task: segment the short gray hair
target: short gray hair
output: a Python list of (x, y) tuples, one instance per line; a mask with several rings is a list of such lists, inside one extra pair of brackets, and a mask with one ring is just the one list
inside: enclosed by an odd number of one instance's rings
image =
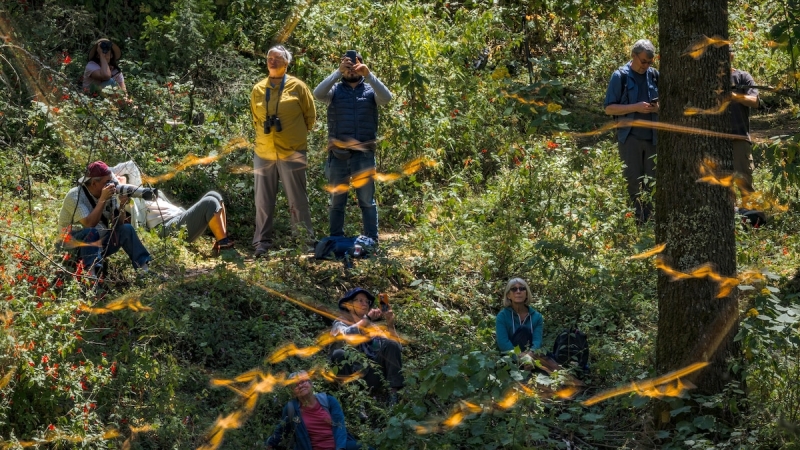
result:
[(280, 53), (287, 63), (288, 66), (290, 64), (292, 60), (292, 56), (289, 50), (284, 47), (285, 46), (279, 45), (277, 45), (272, 47), (268, 50), (267, 55), (269, 55), (269, 53), (274, 52)]
[(510, 291), (510, 289), (516, 285), (524, 286), (526, 289), (526, 296), (524, 304), (529, 305), (532, 299), (532, 294), (529, 286), (527, 282), (521, 278), (512, 278), (507, 284), (504, 291), (503, 300), (503, 306), (507, 307), (511, 306), (511, 302), (508, 298), (508, 294)]
[(654, 46), (650, 40), (645, 39), (641, 39), (636, 41), (631, 50), (631, 56), (641, 54), (639, 53), (645, 52), (648, 58), (654, 58), (656, 51)]

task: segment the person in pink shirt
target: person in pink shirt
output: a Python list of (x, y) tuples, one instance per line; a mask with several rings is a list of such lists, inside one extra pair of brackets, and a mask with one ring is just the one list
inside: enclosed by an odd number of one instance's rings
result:
[(290, 439), (287, 448), (297, 450), (357, 450), (362, 448), (361, 444), (351, 435), (346, 430), (342, 408), (337, 399), (326, 393), (315, 393), (313, 386), (307, 372), (301, 371), (290, 375), (290, 387), (295, 398), (289, 401), (283, 409), (281, 421), (266, 444), (268, 449), (273, 449), (279, 446), (284, 438)]
[(120, 48), (110, 40), (103, 38), (94, 43), (89, 51), (88, 60), (83, 77), (83, 91), (100, 90), (108, 86), (113, 86), (117, 87), (123, 91), (126, 91), (124, 77), (118, 64), (121, 55)]

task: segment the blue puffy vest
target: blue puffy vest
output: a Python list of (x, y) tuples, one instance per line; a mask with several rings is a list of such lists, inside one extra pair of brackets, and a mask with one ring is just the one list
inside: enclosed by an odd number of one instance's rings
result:
[[(333, 96), (327, 110), (328, 136), (335, 139), (342, 140), (354, 139), (360, 142), (376, 140), (379, 117), (378, 108), (374, 96), (374, 91), (370, 85), (362, 81), (354, 88), (345, 82), (338, 82), (334, 88)], [(367, 146), (373, 150), (377, 147), (374, 142)]]

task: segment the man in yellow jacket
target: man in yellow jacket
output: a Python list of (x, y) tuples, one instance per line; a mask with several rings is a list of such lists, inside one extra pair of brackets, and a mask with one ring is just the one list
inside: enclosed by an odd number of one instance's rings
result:
[[(305, 236), (307, 244), (313, 247), (315, 239), (309, 208), (306, 173), (307, 163), (307, 134), (312, 128), (316, 119), (316, 114), (313, 97), (307, 86), (300, 80), (287, 74), (286, 70), (292, 58), (291, 53), (282, 46), (275, 46), (268, 51), (268, 66), (269, 76), (255, 85), (251, 94), (251, 110), (256, 136), (254, 161), (256, 222), (253, 242), (256, 258), (263, 256), (273, 245), (274, 230), (273, 223), (279, 178), (287, 194), (293, 231)], [(301, 225), (305, 228), (304, 232), (297, 230)]]

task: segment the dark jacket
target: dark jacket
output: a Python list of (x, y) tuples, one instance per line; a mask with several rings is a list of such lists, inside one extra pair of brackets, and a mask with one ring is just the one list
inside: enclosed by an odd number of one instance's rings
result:
[[(328, 105), (327, 112), (328, 135), (329, 140), (334, 139), (345, 141), (354, 139), (360, 142), (370, 142), (364, 146), (373, 151), (376, 147), (375, 141), (377, 135), (379, 116), (378, 112), (379, 106), (387, 104), (393, 96), (374, 74), (370, 74), (354, 87), (345, 82), (337, 82), (342, 75), (337, 70), (317, 86), (313, 93), (316, 99)], [(336, 148), (333, 143), (329, 143), (329, 150)]]
[[(630, 62), (620, 68), (613, 73), (608, 86), (604, 103), (604, 108), (612, 104), (628, 105), (636, 102), (638, 98), (638, 87), (634, 79), (630, 74), (631, 68)], [(649, 98), (653, 99), (658, 97), (658, 80), (659, 74), (656, 69), (649, 67), (646, 72), (646, 77), (649, 93)], [(617, 135), (619, 144), (624, 143), (631, 130), (630, 127), (618, 128)], [(634, 119), (636, 113), (630, 113), (624, 116), (625, 119)], [(653, 144), (657, 144), (657, 132), (653, 129)], [(657, 121), (659, 116), (653, 112), (652, 120)], [(626, 86), (622, 86), (623, 77), (625, 78)]]
[[(299, 401), (293, 398), (283, 409), (282, 414), (282, 419), (276, 428), (273, 434), (267, 441), (267, 445), (276, 448), (284, 437), (291, 439), (293, 434), (294, 442), (293, 450), (312, 450), (311, 439), (302, 418)], [(348, 435), (346, 430), (343, 411), (338, 401), (332, 396), (325, 393), (316, 393), (317, 398), (322, 395), (327, 396), (328, 412), (331, 416), (334, 438), (337, 450), (347, 448)], [(293, 405), (293, 417), (290, 417), (290, 404)], [(319, 402), (325, 407), (324, 402)]]

